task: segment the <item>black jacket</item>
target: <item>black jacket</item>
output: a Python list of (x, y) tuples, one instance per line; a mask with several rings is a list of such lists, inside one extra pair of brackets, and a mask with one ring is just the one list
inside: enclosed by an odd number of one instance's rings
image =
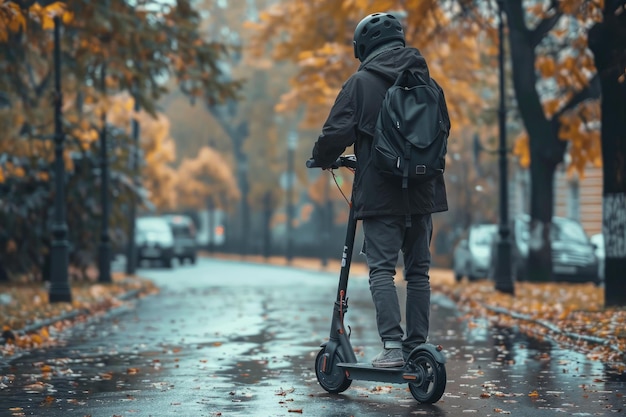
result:
[[(377, 118), (385, 93), (395, 80), (398, 74), (406, 68), (412, 68), (426, 79), (430, 78), (426, 61), (417, 49), (413, 48), (396, 47), (368, 57), (354, 74), (344, 83), (312, 152), (312, 157), (323, 167), (328, 167), (353, 143), (358, 164), (353, 190), (353, 199), (356, 218), (386, 215), (404, 215), (406, 212), (401, 185), (401, 179), (390, 178), (380, 175), (371, 164), (370, 148)], [(443, 176), (439, 176), (430, 181), (409, 187), (410, 210), (412, 214), (427, 214), (448, 210), (445, 185)], [(445, 123), (450, 126), (449, 115), (445, 109)]]

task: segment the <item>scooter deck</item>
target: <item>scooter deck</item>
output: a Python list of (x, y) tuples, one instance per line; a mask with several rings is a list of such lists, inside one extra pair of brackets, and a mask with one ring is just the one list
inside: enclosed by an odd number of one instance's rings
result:
[(338, 363), (337, 366), (344, 369), (348, 378), (354, 380), (364, 380), (385, 382), (392, 383), (407, 383), (416, 380), (416, 376), (403, 367), (384, 368), (374, 367), (370, 364), (362, 363)]

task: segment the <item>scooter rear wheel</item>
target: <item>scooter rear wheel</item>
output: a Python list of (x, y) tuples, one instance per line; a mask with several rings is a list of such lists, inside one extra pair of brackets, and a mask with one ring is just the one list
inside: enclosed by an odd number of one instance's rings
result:
[(432, 354), (426, 351), (420, 351), (415, 353), (408, 359), (407, 364), (412, 373), (422, 374), (422, 378), (418, 378), (418, 383), (409, 383), (409, 388), (412, 395), (415, 399), (421, 403), (426, 403), (431, 404), (437, 402), (442, 396), (445, 390), (446, 384), (446, 370), (444, 364), (436, 361)]
[(323, 347), (318, 354), (315, 361), (315, 370), (317, 379), (321, 387), (328, 392), (332, 394), (340, 393), (346, 390), (350, 387), (352, 380), (347, 378), (344, 370), (335, 364), (342, 362), (343, 361), (338, 352), (335, 356), (332, 361), (334, 365), (328, 372), (323, 372), (323, 365), (325, 350)]

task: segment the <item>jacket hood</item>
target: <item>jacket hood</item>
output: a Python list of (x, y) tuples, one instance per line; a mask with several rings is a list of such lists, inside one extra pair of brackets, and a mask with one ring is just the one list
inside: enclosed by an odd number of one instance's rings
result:
[(373, 54), (364, 61), (359, 67), (358, 71), (369, 71), (377, 74), (392, 83), (396, 81), (397, 75), (406, 69), (412, 69), (428, 79), (430, 77), (425, 58), (421, 54), (416, 48), (408, 47), (397, 47), (392, 49), (386, 50), (378, 54)]

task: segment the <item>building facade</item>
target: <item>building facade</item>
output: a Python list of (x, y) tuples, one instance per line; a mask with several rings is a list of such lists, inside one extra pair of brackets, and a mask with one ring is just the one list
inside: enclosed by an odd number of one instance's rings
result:
[[(602, 168), (590, 165), (585, 168), (583, 177), (576, 173), (568, 174), (564, 165), (559, 167), (555, 174), (554, 195), (554, 216), (569, 218), (580, 222), (588, 236), (602, 232), (602, 198), (603, 176)], [(518, 168), (513, 175), (513, 188), (510, 197), (511, 217), (524, 213), (529, 213), (530, 193), (530, 176), (528, 170)]]

